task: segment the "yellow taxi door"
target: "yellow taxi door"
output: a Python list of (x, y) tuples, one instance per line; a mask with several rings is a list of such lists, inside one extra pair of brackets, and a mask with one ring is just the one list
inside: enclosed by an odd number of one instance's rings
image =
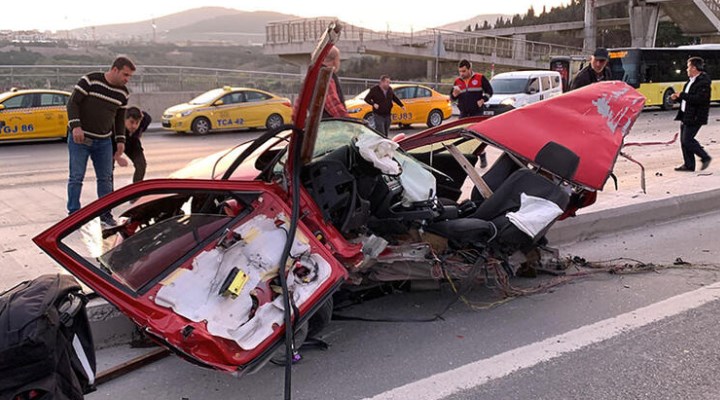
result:
[(395, 95), (401, 100), (405, 107), (404, 110), (395, 104), (392, 109), (392, 123), (409, 124), (419, 121), (414, 121), (418, 106), (414, 98), (417, 87), (413, 86), (408, 86), (406, 87), (401, 87), (394, 90)]
[(249, 90), (245, 92), (245, 102), (243, 106), (243, 111), (247, 126), (252, 127), (260, 127), (264, 126), (269, 115), (272, 114), (273, 108), (268, 102), (272, 97), (260, 92)]
[(35, 112), (37, 121), (35, 129), (37, 137), (52, 138), (60, 138), (66, 136), (67, 132), (67, 126), (68, 120), (66, 107), (68, 96), (56, 93), (41, 93), (39, 96), (39, 105)]
[(5, 100), (2, 104), (2, 110), (0, 110), (0, 140), (23, 139), (30, 139), (36, 137), (35, 131), (37, 123), (36, 116), (32, 107), (34, 98), (37, 94), (29, 93), (16, 95)]
[(213, 128), (226, 130), (231, 129), (237, 129), (245, 127), (245, 121), (241, 116), (242, 112), (239, 110), (244, 102), (244, 92), (233, 92), (225, 95), (221, 98), (223, 104), (215, 106), (215, 108), (211, 115), (211, 123)]
[(432, 93), (429, 89), (421, 87), (417, 87), (414, 97), (415, 112), (413, 114), (413, 123), (426, 123), (428, 119), (429, 113), (433, 110), (432, 97)]

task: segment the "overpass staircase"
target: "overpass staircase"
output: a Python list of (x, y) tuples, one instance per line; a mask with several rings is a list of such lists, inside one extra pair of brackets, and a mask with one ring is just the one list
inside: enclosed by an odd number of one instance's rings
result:
[(715, 36), (720, 34), (720, 0), (646, 0), (648, 4), (658, 4), (664, 13), (672, 19), (685, 34), (692, 36)]

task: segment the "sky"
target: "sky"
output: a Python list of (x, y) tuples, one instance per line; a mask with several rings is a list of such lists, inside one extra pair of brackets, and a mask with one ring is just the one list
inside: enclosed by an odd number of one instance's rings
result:
[(334, 1), (300, 0), (180, 0), (167, 1), (125, 0), (114, 2), (105, 2), (82, 0), (60, 1), (41, 0), (19, 1), (6, 0), (13, 3), (11, 7), (5, 7), (0, 29), (52, 31), (110, 24), (142, 21), (204, 6), (215, 6), (232, 8), (244, 11), (273, 11), (305, 17), (334, 16), (346, 22), (376, 30), (408, 31), (434, 27), (470, 18), (482, 14), (524, 14), (531, 5), (539, 13), (544, 5), (549, 9), (554, 6), (568, 4), (568, 0), (481, 0), (447, 3), (440, 1), (408, 1), (368, 0), (358, 1), (338, 0)]

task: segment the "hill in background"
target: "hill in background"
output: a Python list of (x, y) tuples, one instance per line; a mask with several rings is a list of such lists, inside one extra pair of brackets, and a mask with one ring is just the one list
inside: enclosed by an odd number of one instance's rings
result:
[(507, 19), (512, 17), (512, 15), (506, 14), (482, 14), (468, 19), (454, 22), (436, 27), (442, 29), (461, 31), (465, 30), (469, 26), (474, 27), (477, 25), (482, 26), (486, 20), (490, 26), (493, 26), (499, 18)]
[(264, 41), (265, 27), (268, 22), (298, 18), (292, 15), (266, 11), (250, 12), (228, 8), (216, 7), (202, 7), (139, 22), (85, 27), (61, 33), (63, 37), (106, 42), (129, 41), (147, 41), (168, 42), (207, 41), (222, 42), (238, 45), (260, 44)]

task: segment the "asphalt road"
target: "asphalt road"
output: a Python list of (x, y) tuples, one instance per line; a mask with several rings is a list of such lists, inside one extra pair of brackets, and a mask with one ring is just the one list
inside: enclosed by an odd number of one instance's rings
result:
[[(635, 274), (600, 273), (577, 279), (543, 294), (516, 299), (487, 310), (473, 310), (460, 303), (454, 305), (441, 321), (425, 323), (390, 323), (347, 321), (334, 321), (322, 335), (330, 350), (302, 350), (303, 360), (293, 368), (293, 399), (440, 399), (501, 399), (713, 399), (720, 393), (717, 366), (720, 356), (717, 329), (720, 302), (718, 256), (720, 252), (714, 237), (720, 212), (632, 232), (625, 232), (562, 248), (562, 253), (583, 256), (590, 260), (628, 257), (660, 265), (655, 271)], [(244, 399), (281, 398), (283, 394), (283, 368), (272, 365), (241, 379), (196, 367), (175, 357), (169, 357), (105, 384), (86, 398), (187, 399)], [(342, 310), (344, 314), (372, 317), (402, 316), (415, 317), (430, 316), (453, 298), (447, 287), (439, 291), (397, 293)], [(469, 300), (488, 302), (500, 299), (491, 289), (477, 287), (470, 293)], [(514, 279), (515, 286), (533, 287), (554, 278), (543, 276), (536, 279)], [(99, 351), (101, 362), (109, 363), (123, 349)], [(679, 257), (697, 264), (663, 269)], [(470, 385), (468, 389), (454, 392), (456, 385)], [(704, 288), (700, 300), (696, 290)]]

